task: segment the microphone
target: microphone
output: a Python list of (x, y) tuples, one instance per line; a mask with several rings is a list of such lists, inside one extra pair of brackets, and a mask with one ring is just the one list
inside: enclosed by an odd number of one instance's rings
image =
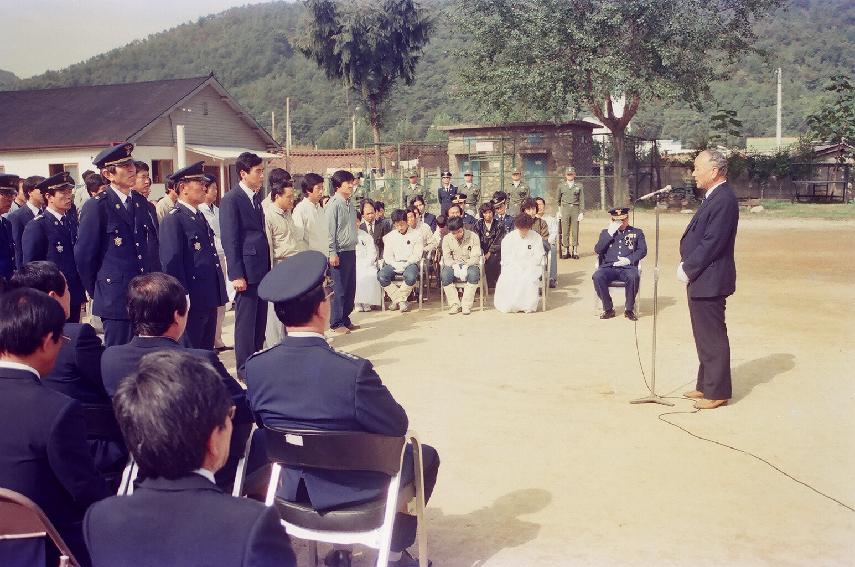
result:
[(656, 196), (672, 191), (672, 185), (667, 185), (662, 189), (658, 190), (639, 197), (636, 201), (642, 201), (647, 200)]

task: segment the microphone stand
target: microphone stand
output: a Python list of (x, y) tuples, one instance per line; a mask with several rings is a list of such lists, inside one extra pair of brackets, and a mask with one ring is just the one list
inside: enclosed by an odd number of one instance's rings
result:
[(652, 367), (651, 380), (648, 386), (649, 396), (629, 401), (632, 404), (654, 403), (669, 406), (674, 406), (674, 403), (666, 400), (657, 394), (655, 390), (656, 372), (656, 356), (657, 350), (656, 346), (657, 332), (658, 298), (659, 264), (660, 215), (657, 197), (657, 202), (654, 206), (655, 214), (655, 240), (654, 273), (653, 309), (652, 354), (651, 365)]

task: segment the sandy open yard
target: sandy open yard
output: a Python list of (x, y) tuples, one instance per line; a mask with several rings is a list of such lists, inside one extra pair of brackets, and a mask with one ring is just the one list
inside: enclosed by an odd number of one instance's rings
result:
[[(854, 221), (742, 218), (737, 243), (737, 293), (729, 299), (727, 313), (733, 360), (734, 398), (725, 408), (693, 414), (690, 401), (677, 399), (675, 408), (627, 403), (646, 393), (638, 363), (633, 323), (621, 317), (601, 322), (594, 314), (592, 246), (607, 221), (605, 213), (591, 213), (582, 224), (582, 260), (560, 260), (558, 289), (552, 291), (547, 313), (504, 315), (490, 308), (467, 317), (440, 312), (436, 292), (421, 312), (354, 314), (362, 330), (335, 340), (334, 347), (371, 359), (386, 384), (408, 412), (412, 426), (443, 458), (438, 483), (427, 513), (430, 555), (436, 566), (621, 565), (855, 565), (855, 512), (813, 491), (809, 486), (855, 509), (855, 322)], [(674, 277), (680, 235), (690, 217), (671, 213), (662, 217), (657, 392), (673, 397), (693, 387), (697, 364), (683, 286)], [(650, 249), (642, 281), (642, 312), (637, 327), (643, 365), (649, 379), (653, 277), (653, 214), (639, 214), (634, 223), (646, 232)], [(695, 434), (756, 454), (792, 476), (796, 481), (748, 455), (696, 438), (656, 418), (664, 412), (679, 412), (663, 417)], [(614, 303), (622, 310), (622, 290)]]

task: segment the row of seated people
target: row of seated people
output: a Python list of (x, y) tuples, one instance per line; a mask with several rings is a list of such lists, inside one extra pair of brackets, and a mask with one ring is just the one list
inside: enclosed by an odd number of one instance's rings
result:
[[(67, 323), (69, 293), (62, 273), (51, 262), (32, 262), (16, 272), (0, 300), (0, 468), (0, 486), (21, 493), (40, 505), (82, 565), (293, 565), (294, 557), (276, 514), (259, 503), (227, 497), (239, 454), (230, 454), (229, 447), (243, 446), (245, 439), (231, 440), (233, 426), (248, 433), (253, 414), (267, 425), (284, 424), (321, 429), (338, 429), (404, 435), (407, 417), (366, 361), (353, 365), (337, 384), (347, 393), (351, 406), (333, 405), (341, 399), (322, 382), (296, 369), (324, 369), (324, 355), (354, 361), (329, 349), (304, 348), (305, 364), (296, 367), (280, 362), (267, 373), (249, 372), (246, 377), (251, 385), (268, 379), (272, 388), (249, 399), (240, 384), (231, 377), (214, 352), (184, 348), (179, 340), (187, 323), (188, 306), (184, 288), (174, 277), (159, 272), (138, 276), (129, 283), (128, 305), (136, 336), (129, 344), (105, 349), (89, 324)], [(318, 508), (372, 497), (388, 479), (342, 475), (315, 485), (296, 469), (296, 483), (284, 497), (300, 497), (306, 492)], [(326, 260), (320, 283), (291, 301), (274, 301), (275, 310), (290, 332), (329, 319), (329, 296), (322, 291)], [(87, 437), (83, 405), (111, 403), (125, 442), (106, 446)], [(107, 477), (128, 460), (126, 446), (139, 466), (141, 482), (134, 494), (96, 503), (116, 492)], [(392, 565), (412, 565), (415, 560), (405, 552), (415, 536), (412, 517), (403, 515), (401, 533)], [(425, 484), (432, 491), (438, 467), (436, 452), (426, 447)], [(271, 272), (269, 281), (285, 276), (293, 286), (308, 271), (298, 274)], [(282, 368), (291, 369), (303, 392), (286, 385)], [(299, 400), (333, 404), (309, 414)], [(280, 398), (296, 405), (270, 407), (270, 396), (278, 387)], [(0, 543), (0, 557), (14, 557), (6, 540)], [(290, 345), (284, 343), (264, 353), (284, 355)], [(43, 552), (49, 565), (56, 557), (56, 550), (48, 545)], [(300, 262), (288, 262), (289, 269), (298, 269)]]

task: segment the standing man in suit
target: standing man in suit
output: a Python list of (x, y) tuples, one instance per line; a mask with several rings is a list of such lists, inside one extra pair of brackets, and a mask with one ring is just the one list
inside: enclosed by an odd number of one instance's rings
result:
[(734, 251), (739, 214), (738, 200), (727, 182), (727, 160), (723, 154), (715, 150), (705, 150), (695, 159), (693, 175), (699, 188), (705, 191), (704, 199), (683, 234), (680, 245), (681, 261), (677, 269), (677, 277), (687, 285), (688, 305), (699, 362), (696, 388), (684, 395), (697, 400), (694, 406), (699, 409), (713, 409), (725, 404), (732, 396), (730, 349), (725, 320), (726, 298), (735, 292), (736, 274)]
[(225, 493), (214, 483), (214, 476), (225, 464), (229, 456), (235, 408), (213, 369), (198, 358), (181, 351), (166, 351), (145, 355), (136, 371), (121, 384), (114, 398), (114, 406), (119, 426), (145, 478), (131, 496), (112, 497), (92, 507), (85, 517), (84, 532), (94, 567), (119, 567), (167, 565), (219, 565), (255, 567), (292, 567), (297, 563), (288, 538), (275, 509), (249, 499), (235, 498)]
[(449, 208), (453, 202), (454, 197), (458, 191), (456, 187), (451, 184), (452, 174), (449, 170), (442, 173), (441, 185), (437, 192), (438, 196), (438, 200), (440, 207), (440, 215), (447, 216)]
[(175, 184), (179, 197), (176, 205), (163, 220), (160, 227), (160, 258), (164, 272), (176, 278), (189, 294), (190, 308), (188, 321), (183, 340), (191, 348), (213, 350), (217, 319), (217, 309), (228, 301), (224, 278), (214, 240), (214, 233), (198, 207), (205, 202), (206, 194), (205, 183), (207, 179), (203, 172), (204, 162), (200, 161), (173, 173), (170, 178)]
[(23, 263), (46, 260), (55, 264), (64, 276), (70, 290), (70, 311), (69, 322), (79, 324), (82, 306), (86, 301), (86, 294), (74, 256), (74, 248), (78, 235), (77, 218), (70, 212), (73, 198), (72, 193), (74, 186), (71, 176), (65, 171), (43, 181), (37, 186), (47, 203), (45, 210), (25, 227), (21, 243)]
[(356, 247), (358, 239), (355, 208), (351, 197), (355, 186), (355, 177), (347, 170), (337, 170), (331, 177), (332, 188), (335, 192), (326, 207), (326, 216), (330, 237), (329, 261), (335, 293), (332, 304), (333, 308), (330, 324), (333, 332), (339, 335), (348, 333), (359, 328), (351, 322), (350, 315), (354, 308), (356, 285)]
[(74, 248), (75, 260), (85, 289), (93, 299), (93, 315), (99, 316), (103, 323), (106, 346), (123, 344), (131, 340), (132, 330), (127, 311), (126, 290), (129, 282), (135, 275), (160, 270), (160, 259), (152, 254), (151, 240), (156, 238), (156, 229), (149, 214), (147, 201), (132, 189), (136, 182), (136, 172), (132, 156), (133, 144), (127, 143), (105, 149), (97, 155), (93, 162), (101, 171), (101, 175), (110, 182), (110, 187), (85, 203), (80, 218), (77, 241)]
[(15, 243), (15, 262), (16, 268), (20, 268), (25, 262), (23, 258), (22, 235), (27, 224), (41, 214), (44, 203), (44, 198), (39, 188), (39, 184), (46, 179), (41, 176), (31, 176), (23, 181), (23, 191), (25, 202), (23, 205), (9, 215), (8, 220), (11, 224), (14, 243)]
[(12, 233), (11, 225), (4, 215), (9, 212), (18, 190), (18, 182), (20, 178), (16, 175), (10, 174), (0, 174), (0, 278), (8, 280), (12, 275), (15, 269), (15, 248)]
[(267, 314), (267, 303), (258, 298), (258, 284), (270, 268), (270, 252), (265, 229), (264, 214), (262, 209), (264, 172), (263, 160), (254, 153), (244, 152), (238, 156), (235, 166), (240, 178), (239, 184), (223, 196), (220, 206), (221, 238), (227, 262), (228, 276), (236, 292), (234, 330), (236, 363), (239, 370), (250, 355), (261, 349), (264, 343)]
[(42, 509), (83, 566), (89, 566), (89, 556), (83, 540), (82, 522), (85, 511), (93, 503), (110, 495), (106, 485), (96, 469), (86, 443), (84, 419), (80, 403), (66, 396), (43, 386), (42, 377), (50, 373), (64, 342), (63, 329), (66, 322), (65, 312), (57, 301), (42, 292), (26, 288), (0, 295), (0, 383), (0, 486), (20, 493), (31, 499)]
[[(333, 291), (329, 286), (327, 259), (316, 251), (303, 251), (276, 267), (261, 283), (259, 294), (274, 304), (275, 312), (287, 329), (287, 335), (279, 345), (254, 355), (246, 362), (246, 379), (253, 412), (267, 426), (294, 427), (325, 430), (362, 431), (392, 436), (403, 436), (409, 427), (406, 413), (383, 384), (369, 361), (331, 348), (324, 338), (324, 332), (329, 324)], [(288, 468), (284, 471), (279, 496), (290, 501), (299, 501), (305, 493), (312, 507), (321, 511), (380, 498), (389, 482), (389, 477), (378, 473), (355, 471), (317, 471)], [(419, 564), (405, 550), (415, 542), (416, 517), (399, 512), (395, 518), (389, 567), (413, 567)], [(436, 481), (440, 461), (436, 449), (423, 444), (425, 495), (429, 499)], [(412, 447), (407, 446), (401, 473), (401, 489), (413, 483), (415, 477)]]

